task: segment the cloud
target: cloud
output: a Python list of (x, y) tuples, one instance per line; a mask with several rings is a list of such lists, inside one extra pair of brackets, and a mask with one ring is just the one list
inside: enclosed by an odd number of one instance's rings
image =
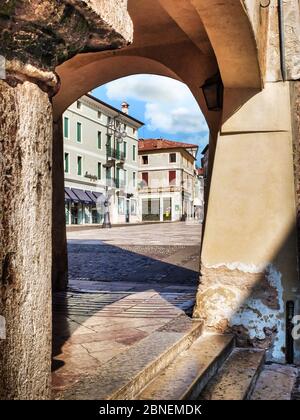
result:
[(150, 103), (146, 104), (145, 119), (149, 130), (154, 131), (159, 130), (167, 133), (174, 134), (178, 133), (183, 134), (197, 133), (198, 132), (207, 131), (207, 126), (203, 116), (198, 112), (200, 111), (194, 112), (189, 108), (183, 107), (174, 107), (173, 109), (167, 108), (160, 104), (155, 104)]
[(149, 131), (159, 131), (163, 133), (172, 135), (181, 134), (206, 134), (208, 130), (205, 119), (201, 112), (197, 103), (192, 94), (186, 85), (178, 81), (166, 77), (150, 75), (137, 75), (119, 79), (106, 85), (106, 94), (109, 99), (114, 100), (125, 101), (135, 100), (144, 102), (145, 108), (145, 112), (144, 119)]

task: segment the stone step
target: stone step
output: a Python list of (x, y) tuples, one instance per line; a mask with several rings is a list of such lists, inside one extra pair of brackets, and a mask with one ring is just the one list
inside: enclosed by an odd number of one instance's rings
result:
[(202, 323), (198, 321), (194, 321), (185, 315), (180, 315), (132, 347), (126, 352), (120, 354), (101, 367), (94, 375), (82, 379), (61, 395), (61, 398), (75, 400), (87, 399), (94, 400), (131, 400), (135, 398), (145, 386), (157, 376), (161, 370), (165, 369), (178, 355), (189, 348), (193, 343), (202, 333)]
[(234, 343), (233, 337), (229, 335), (219, 335), (213, 334), (202, 336), (195, 341), (189, 349), (182, 353), (165, 369), (138, 395), (136, 399), (143, 400), (193, 400), (197, 398), (202, 390), (217, 371), (232, 350)]
[(208, 384), (199, 397), (200, 400), (246, 400), (250, 399), (252, 392), (263, 366), (265, 358), (265, 352), (262, 350), (247, 349), (241, 348), (235, 348), (217, 374), (212, 379)]
[(275, 364), (266, 365), (260, 374), (250, 399), (253, 400), (291, 400), (294, 387), (297, 379), (298, 371), (296, 367), (292, 366)]

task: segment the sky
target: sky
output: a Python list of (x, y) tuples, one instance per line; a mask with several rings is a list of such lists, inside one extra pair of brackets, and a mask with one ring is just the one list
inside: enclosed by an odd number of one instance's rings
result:
[(172, 140), (190, 143), (199, 145), (198, 160), (198, 164), (201, 158), (201, 152), (208, 142), (208, 127), (197, 103), (192, 94), (186, 85), (178, 81), (166, 77), (151, 75), (135, 75), (116, 80), (93, 90), (92, 94), (103, 101), (108, 103), (116, 108), (121, 109), (121, 103), (124, 101), (130, 103), (129, 114), (139, 120), (145, 123), (145, 126), (139, 130), (139, 138), (164, 138)]

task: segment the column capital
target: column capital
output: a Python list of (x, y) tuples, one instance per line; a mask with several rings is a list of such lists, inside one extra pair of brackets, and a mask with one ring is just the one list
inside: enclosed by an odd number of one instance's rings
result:
[(87, 0), (83, 1), (77, 0), (30, 0), (4, 0), (0, 6), (0, 54), (5, 58), (8, 84), (13, 79), (19, 81), (27, 78), (38, 81), (51, 88), (59, 83), (57, 77), (54, 73), (56, 67), (78, 53), (98, 51), (123, 47), (132, 40), (132, 23), (127, 12), (127, 0)]

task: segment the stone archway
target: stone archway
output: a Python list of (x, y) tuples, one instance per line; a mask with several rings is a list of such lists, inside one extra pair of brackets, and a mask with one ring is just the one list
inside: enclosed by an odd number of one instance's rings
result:
[[(7, 338), (0, 343), (0, 398), (48, 398), (50, 371), (50, 305), (51, 225), (49, 218), (51, 200), (52, 98), (55, 94), (54, 113), (56, 121), (67, 106), (83, 93), (99, 84), (99, 72), (113, 59), (126, 61), (127, 57), (142, 57), (161, 64), (188, 85), (203, 111), (211, 131), (212, 180), (206, 218), (202, 256), (202, 281), (199, 289), (196, 315), (204, 319), (209, 327), (223, 331), (241, 328), (244, 338), (252, 343), (265, 342), (268, 335), (275, 346), (272, 356), (281, 360), (284, 355), (284, 302), (292, 299), (299, 308), (295, 231), (293, 225), (295, 218), (294, 178), (292, 152), (291, 106), (289, 98), (290, 83), (282, 83), (279, 68), (277, 13), (276, 0), (271, 1), (269, 9), (261, 10), (259, 0), (238, 1), (170, 0), (87, 0), (82, 2), (49, 0), (42, 2), (31, 2), (32, 9), (22, 0), (16, 8), (15, 2), (6, 2), (0, 6), (1, 53), (7, 61), (5, 81), (0, 81), (0, 124), (4, 170), (1, 185), (1, 261), (1, 285), (0, 314), (6, 318)], [(206, 79), (216, 73), (220, 69), (225, 88), (224, 113), (209, 112), (205, 107), (200, 87)], [(217, 305), (200, 306), (206, 295)], [(250, 312), (260, 312), (257, 318), (252, 319), (247, 309), (252, 301)], [(269, 331), (263, 331), (262, 320), (267, 318)], [(59, 158), (59, 137), (54, 162)], [(132, 45), (132, 26), (129, 14), (133, 20), (134, 38)], [(60, 77), (61, 86), (54, 72), (55, 68)], [(242, 313), (248, 324), (240, 322)], [(263, 80), (267, 85), (260, 94)], [(217, 313), (221, 304), (225, 312)], [(27, 381), (27, 372), (31, 372), (31, 380)], [(224, 285), (232, 292), (224, 293)], [(230, 192), (230, 202), (224, 206)], [(110, 78), (103, 73), (103, 81)]]

